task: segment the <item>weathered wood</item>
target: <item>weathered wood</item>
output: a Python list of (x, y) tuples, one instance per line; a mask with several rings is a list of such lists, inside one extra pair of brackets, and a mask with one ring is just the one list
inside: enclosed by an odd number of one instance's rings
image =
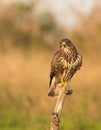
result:
[(50, 130), (58, 130), (59, 128), (60, 119), (62, 112), (63, 107), (66, 96), (67, 95), (71, 95), (73, 91), (72, 90), (68, 90), (68, 86), (63, 86), (61, 89), (60, 93), (59, 91), (59, 96), (58, 96), (54, 111), (52, 114), (52, 118), (50, 128)]

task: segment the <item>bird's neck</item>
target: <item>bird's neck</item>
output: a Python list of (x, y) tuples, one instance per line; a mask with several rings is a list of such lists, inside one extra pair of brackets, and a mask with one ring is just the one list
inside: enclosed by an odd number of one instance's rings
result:
[(62, 47), (60, 48), (62, 52), (63, 52), (67, 55), (68, 55), (72, 52), (71, 51), (69, 47), (66, 48)]

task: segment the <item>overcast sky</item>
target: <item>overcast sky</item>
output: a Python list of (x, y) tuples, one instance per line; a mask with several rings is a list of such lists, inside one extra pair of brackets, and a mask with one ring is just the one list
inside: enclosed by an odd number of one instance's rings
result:
[[(101, 3), (101, 0), (38, 0), (37, 1), (36, 11), (39, 15), (42, 12), (47, 11), (45, 12), (49, 11), (53, 12), (53, 13), (56, 17), (56, 18), (60, 25), (65, 26), (69, 25), (70, 26), (72, 27), (77, 25), (78, 19), (76, 14), (85, 15), (89, 14), (92, 10), (95, 4), (95, 2), (96, 2), (100, 1), (98, 2)], [(0, 0), (5, 3), (12, 2), (17, 2), (19, 1), (28, 2), (31, 0)]]
[(70, 27), (76, 26), (76, 25), (78, 21), (77, 15), (76, 14), (80, 13), (78, 14), (82, 15), (90, 13), (94, 6), (94, 4), (96, 0), (53, 0), (55, 1), (51, 0), (39, 0), (37, 7), (38, 11), (36, 12), (49, 11), (51, 10), (57, 17), (57, 22), (58, 20), (60, 24), (64, 26), (68, 26), (66, 25), (72, 26)]

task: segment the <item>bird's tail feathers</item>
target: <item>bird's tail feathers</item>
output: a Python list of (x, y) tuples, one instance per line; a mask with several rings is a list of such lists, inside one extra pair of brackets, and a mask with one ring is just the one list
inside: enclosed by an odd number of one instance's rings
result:
[(55, 77), (54, 77), (51, 82), (50, 87), (49, 85), (50, 88), (49, 89), (48, 96), (55, 96), (55, 90), (56, 86), (55, 81)]
[(55, 76), (52, 81), (51, 85), (49, 89), (48, 96), (50, 96), (54, 97), (59, 95), (60, 86), (62, 85), (57, 84), (55, 81)]

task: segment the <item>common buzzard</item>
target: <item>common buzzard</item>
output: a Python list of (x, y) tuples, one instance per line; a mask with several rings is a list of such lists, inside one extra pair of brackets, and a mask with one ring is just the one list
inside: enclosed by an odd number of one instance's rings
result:
[(49, 88), (50, 87), (49, 91), (48, 96), (57, 96), (58, 94), (58, 89), (59, 85), (64, 86), (62, 85), (67, 85), (70, 80), (77, 70), (79, 70), (82, 64), (82, 58), (81, 54), (80, 54), (72, 43), (69, 39), (62, 39), (60, 42), (60, 49), (54, 54), (51, 64), (50, 80)]

